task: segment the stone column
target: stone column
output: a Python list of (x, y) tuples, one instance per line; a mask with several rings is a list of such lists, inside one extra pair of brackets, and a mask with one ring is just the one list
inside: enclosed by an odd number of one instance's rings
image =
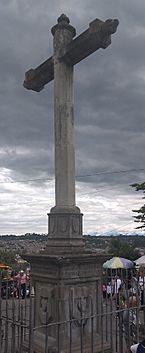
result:
[(51, 30), (54, 37), (54, 53), (53, 57), (54, 63), (54, 120), (55, 142), (55, 199), (56, 205), (51, 210), (49, 216), (49, 230), (48, 245), (46, 251), (49, 252), (60, 253), (61, 251), (72, 252), (73, 248), (78, 249), (83, 248), (82, 233), (82, 215), (79, 208), (75, 205), (75, 155), (74, 132), (74, 96), (73, 92), (74, 88), (73, 81), (73, 65), (59, 59), (65, 54), (65, 49), (72, 40), (76, 33), (75, 28), (69, 24), (69, 20), (66, 15), (62, 15), (58, 18), (58, 22)]
[(62, 61), (61, 62), (59, 58), (63, 55), (64, 49), (72, 40), (76, 33), (75, 28), (69, 24), (69, 19), (65, 15), (61, 15), (58, 19), (58, 24), (52, 28), (52, 33), (54, 37), (54, 116), (55, 144), (55, 191), (56, 205), (59, 209), (63, 208), (71, 208), (75, 206), (75, 163), (74, 140), (74, 112), (73, 89), (73, 66)]

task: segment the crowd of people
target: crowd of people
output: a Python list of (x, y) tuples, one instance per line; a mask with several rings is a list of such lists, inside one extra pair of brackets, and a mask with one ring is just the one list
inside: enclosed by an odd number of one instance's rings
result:
[(18, 299), (20, 298), (24, 299), (29, 296), (30, 292), (30, 271), (28, 268), (26, 271), (22, 270), (18, 271), (20, 272), (12, 271), (12, 272), (5, 275), (6, 274), (2, 272), (1, 277), (1, 298), (3, 299), (13, 297)]
[(140, 317), (139, 312), (145, 309), (145, 276), (144, 270), (139, 271), (135, 274), (127, 272), (124, 277), (117, 274), (104, 283), (102, 288), (103, 298), (104, 304), (107, 298), (112, 300), (116, 309), (116, 317), (118, 321), (119, 329), (123, 333), (125, 340), (127, 349), (127, 353), (145, 353), (145, 343), (144, 339), (140, 343), (137, 343), (137, 331), (139, 332), (143, 331), (145, 336), (145, 329), (140, 321)]

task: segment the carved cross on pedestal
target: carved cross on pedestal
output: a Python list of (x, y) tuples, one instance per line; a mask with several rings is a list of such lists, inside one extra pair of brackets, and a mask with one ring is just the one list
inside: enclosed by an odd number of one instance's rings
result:
[(75, 28), (69, 24), (69, 18), (63, 14), (58, 19), (58, 23), (52, 27), (51, 31), (54, 37), (54, 51), (53, 56), (48, 59), (35, 69), (31, 69), (25, 73), (24, 87), (38, 92), (42, 90), (47, 83), (54, 79), (54, 119), (55, 141), (55, 197), (56, 205), (51, 210), (49, 216), (49, 231), (47, 253), (66, 253), (83, 249), (82, 230), (82, 215), (75, 202), (75, 159), (74, 136), (74, 113), (73, 90), (73, 66), (100, 48), (106, 49), (111, 43), (111, 34), (115, 33), (119, 23), (117, 19), (110, 19), (104, 22), (97, 19), (90, 23), (89, 28), (73, 40), (73, 38), (76, 34)]

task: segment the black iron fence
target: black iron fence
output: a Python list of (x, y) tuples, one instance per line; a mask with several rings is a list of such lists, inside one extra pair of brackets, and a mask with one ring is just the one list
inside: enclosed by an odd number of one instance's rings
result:
[[(61, 353), (65, 352), (70, 353), (78, 352), (83, 353), (107, 352), (116, 353), (125, 353), (128, 347), (138, 342), (145, 337), (145, 293), (144, 272), (135, 274), (132, 270), (127, 271), (115, 272), (108, 270), (104, 270), (102, 278), (102, 292), (97, 295), (100, 297), (95, 299), (99, 304), (95, 305), (91, 297), (74, 298), (70, 295), (65, 306), (68, 313), (68, 320), (63, 321), (63, 318), (59, 316), (59, 310), (64, 303), (58, 299), (56, 307), (59, 320), (53, 323), (49, 310), (51, 304), (45, 303), (45, 298), (43, 298), (43, 313), (43, 324), (38, 326), (35, 314), (36, 303), (35, 290), (30, 282), (24, 293), (20, 284), (16, 291), (15, 285), (12, 280), (5, 280), (5, 284), (1, 277), (0, 286), (0, 353), (33, 353)], [(77, 305), (77, 312), (74, 311), (74, 299)], [(101, 306), (98, 311), (96, 309), (100, 304)]]

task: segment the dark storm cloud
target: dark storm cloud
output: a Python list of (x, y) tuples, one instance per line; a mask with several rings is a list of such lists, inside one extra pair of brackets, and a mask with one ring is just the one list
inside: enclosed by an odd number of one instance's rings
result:
[[(130, 195), (130, 183), (144, 181), (145, 173), (138, 170), (145, 165), (145, 98), (145, 5), (145, 1), (125, 0), (98, 0), (84, 1), (80, 0), (72, 2), (61, 0), (50, 3), (46, 0), (39, 1), (35, 0), (2, 0), (0, 4), (0, 79), (0, 166), (2, 178), (10, 177), (14, 180), (32, 179), (37, 178), (53, 177), (54, 169), (53, 144), (54, 140), (53, 123), (53, 83), (51, 83), (40, 93), (25, 90), (22, 85), (25, 71), (32, 67), (34, 68), (52, 54), (53, 38), (50, 29), (56, 22), (58, 16), (63, 12), (68, 15), (78, 34), (86, 29), (91, 21), (97, 17), (103, 20), (110, 18), (118, 18), (120, 23), (116, 33), (112, 37), (112, 43), (107, 49), (98, 51), (75, 67), (75, 130), (76, 152), (76, 168), (77, 180), (80, 185), (87, 184), (93, 188), (105, 188), (112, 186), (119, 189), (124, 185), (124, 189)], [(126, 170), (137, 170), (129, 173), (91, 175), (100, 172)], [(82, 180), (78, 175), (86, 175)]]
[[(143, 152), (144, 146), (145, 123), (144, 104), (145, 81), (144, 66), (144, 57), (145, 51), (143, 44), (145, 33), (145, 20), (143, 16), (139, 16), (139, 11), (137, 11), (138, 16), (137, 21), (135, 16), (136, 6), (135, 4), (134, 13), (134, 23), (133, 20), (133, 14), (128, 16), (127, 7), (124, 5), (124, 11), (121, 13), (120, 26), (116, 35), (112, 39), (112, 45), (104, 51), (96, 53), (84, 63), (83, 68), (80, 67), (76, 69), (76, 74), (79, 84), (76, 88), (76, 99), (77, 103), (76, 110), (78, 114), (77, 122), (79, 125), (78, 132), (76, 132), (77, 143), (79, 152), (85, 150), (86, 144), (88, 153), (84, 152), (84, 156), (90, 156), (89, 163), (86, 164), (85, 158), (80, 158), (78, 165), (80, 169), (86, 173), (90, 171), (94, 172), (100, 170), (138, 169), (142, 167), (145, 161)], [(115, 183), (119, 183), (120, 178), (129, 183), (135, 177), (129, 174), (124, 177), (120, 175), (118, 179), (115, 174), (110, 178), (106, 175), (108, 182), (113, 179)], [(136, 178), (140, 179), (136, 172)], [(79, 75), (82, 77), (79, 82)], [(121, 27), (122, 22), (125, 24)], [(82, 162), (80, 166), (80, 159)]]

